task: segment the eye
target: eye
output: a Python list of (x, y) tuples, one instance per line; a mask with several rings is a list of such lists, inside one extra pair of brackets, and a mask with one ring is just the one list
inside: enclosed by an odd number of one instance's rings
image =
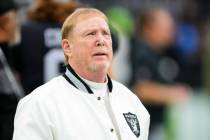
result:
[(103, 35), (105, 35), (110, 36), (110, 32), (106, 31), (103, 31)]
[(90, 35), (95, 35), (97, 33), (95, 32), (90, 32), (86, 34), (89, 36)]

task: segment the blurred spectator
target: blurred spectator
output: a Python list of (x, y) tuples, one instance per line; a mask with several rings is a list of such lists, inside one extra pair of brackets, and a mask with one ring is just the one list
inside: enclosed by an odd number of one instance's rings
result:
[(62, 50), (60, 44), (61, 40), (60, 36), (60, 29), (63, 22), (67, 16), (73, 12), (76, 8), (80, 6), (80, 4), (76, 2), (67, 1), (49, 0), (38, 0), (33, 3), (31, 8), (27, 15), (28, 17), (28, 21), (22, 25), (21, 32), (22, 39), (20, 44), (16, 50), (16, 69), (20, 72), (21, 76), (21, 80), (25, 90), (26, 94), (30, 92), (38, 86), (49, 80), (53, 77), (61, 73), (64, 69), (63, 64), (64, 66), (64, 58)]
[(13, 121), (17, 103), (19, 98), (23, 97), (23, 93), (22, 88), (21, 88), (16, 80), (14, 75), (11, 70), (10, 66), (12, 66), (12, 60), (11, 47), (17, 42), (18, 38), (18, 26), (16, 17), (17, 13), (17, 7), (15, 3), (11, 0), (1, 0), (0, 3), (0, 139), (3, 140), (12, 140), (13, 126)]
[(157, 140), (164, 138), (161, 136), (156, 136), (161, 134), (161, 128), (163, 128), (163, 124), (164, 118), (163, 116), (164, 112), (164, 107), (168, 105), (177, 103), (178, 104), (186, 100), (189, 92), (189, 87), (185, 85), (180, 83), (176, 83), (175, 80), (179, 74), (180, 69), (178, 63), (174, 60), (169, 57), (164, 56), (164, 51), (173, 44), (175, 33), (175, 23), (171, 15), (166, 9), (158, 7), (153, 7), (153, 8), (146, 10), (142, 15), (139, 20), (137, 38), (139, 39), (131, 41), (132, 47), (131, 51), (132, 69), (133, 73), (131, 82), (134, 91), (137, 95), (147, 107), (151, 115), (151, 125), (150, 140), (154, 139)]
[(187, 1), (183, 2), (184, 10), (183, 8), (182, 13), (180, 16), (179, 21), (177, 25), (177, 33), (176, 44), (177, 42), (176, 48), (173, 49), (175, 55), (176, 55), (181, 66), (181, 73), (178, 79), (183, 82), (188, 84), (194, 89), (199, 89), (203, 87), (202, 71), (202, 53), (203, 45), (202, 43), (204, 39), (203, 34), (203, 26), (203, 22), (198, 15), (198, 4), (194, 1), (196, 0), (188, 0), (188, 4)]

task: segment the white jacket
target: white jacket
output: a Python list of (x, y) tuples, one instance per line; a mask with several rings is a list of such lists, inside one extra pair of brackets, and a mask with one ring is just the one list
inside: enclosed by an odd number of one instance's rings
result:
[[(150, 117), (146, 109), (135, 95), (123, 85), (117, 82), (112, 80), (113, 89), (109, 94), (109, 98), (110, 108), (103, 104), (103, 99), (99, 100), (94, 94), (89, 94), (72, 86), (63, 76), (59, 76), (38, 88), (19, 102), (15, 118), (13, 140), (147, 140), (148, 138), (149, 125)], [(111, 109), (112, 115), (109, 114)]]

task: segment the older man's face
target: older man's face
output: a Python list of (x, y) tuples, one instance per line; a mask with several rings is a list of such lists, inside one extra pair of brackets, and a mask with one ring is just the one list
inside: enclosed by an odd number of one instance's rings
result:
[(76, 25), (73, 30), (71, 37), (72, 46), (72, 53), (71, 60), (70, 60), (76, 68), (76, 69), (83, 70), (83, 73), (93, 72), (97, 72), (101, 73), (102, 72), (106, 74), (108, 70), (111, 63), (113, 54), (112, 51), (112, 43), (110, 31), (108, 26), (105, 20), (101, 17), (97, 15), (88, 15), (84, 18), (79, 19)]

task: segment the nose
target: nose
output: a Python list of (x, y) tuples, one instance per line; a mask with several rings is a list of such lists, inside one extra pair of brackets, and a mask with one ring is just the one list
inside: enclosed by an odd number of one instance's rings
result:
[(103, 35), (98, 35), (96, 42), (96, 46), (101, 47), (99, 46), (104, 46), (105, 44), (105, 43)]
[(104, 46), (104, 44), (105, 46), (104, 41), (98, 40), (100, 41), (96, 41), (96, 46), (101, 47), (99, 46)]

